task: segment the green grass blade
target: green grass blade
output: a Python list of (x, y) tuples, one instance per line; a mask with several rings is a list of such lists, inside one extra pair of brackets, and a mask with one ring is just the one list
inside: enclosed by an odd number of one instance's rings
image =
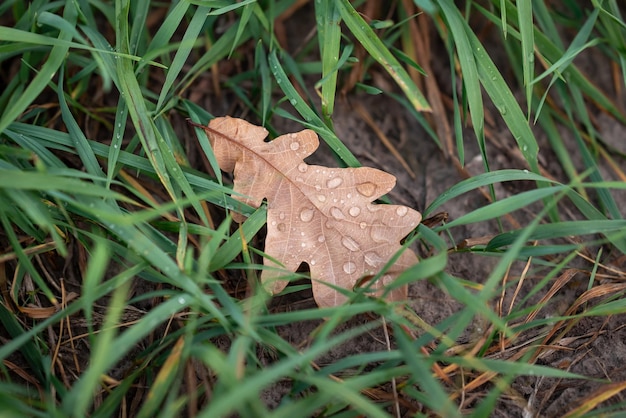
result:
[(357, 39), (376, 61), (380, 63), (399, 86), (417, 111), (431, 111), (430, 106), (421, 92), (414, 83), (407, 72), (369, 26), (348, 0), (339, 0), (336, 5), (343, 20), (346, 25)]
[(210, 8), (201, 6), (197, 8), (192, 18), (187, 27), (180, 45), (177, 50), (174, 59), (169, 68), (158, 99), (155, 112), (158, 114), (164, 110), (163, 107), (168, 96), (171, 95), (171, 88), (175, 81), (178, 77), (183, 67), (196, 43), (199, 34), (203, 28)]
[(262, 42), (258, 42), (255, 51), (255, 65), (261, 80), (260, 91), (261, 89), (261, 106), (260, 110), (261, 116), (261, 124), (265, 126), (269, 117), (271, 100), (272, 88), (269, 68), (268, 65), (267, 55)]
[[(473, 52), (476, 47), (471, 44), (468, 33), (471, 33), (460, 12), (451, 0), (441, 0), (439, 5), (446, 20), (454, 41), (462, 73), (464, 89), (468, 102), (472, 123), (483, 157), (484, 163), (487, 164), (487, 157), (485, 148), (484, 127), (484, 110), (477, 66), (477, 61), (482, 58)], [(482, 52), (479, 48), (476, 52)]]
[(235, 49), (236, 45), (238, 45), (240, 40), (243, 35), (245, 30), (248, 26), (250, 22), (251, 17), (255, 7), (257, 7), (256, 0), (244, 0), (236, 5), (243, 8), (238, 24), (237, 31), (236, 31), (232, 47), (228, 55), (229, 59), (231, 57)]
[(549, 182), (549, 179), (537, 174), (529, 172), (525, 170), (518, 170), (509, 169), (505, 170), (493, 171), (489, 173), (484, 173), (459, 182), (438, 196), (424, 211), (424, 216), (431, 214), (440, 206), (449, 201), (463, 194), (480, 187), (491, 185), (501, 182), (510, 181), (519, 181), (523, 180), (540, 181), (544, 181)]
[(77, 152), (87, 172), (97, 177), (104, 177), (104, 174), (99, 164), (93, 151), (89, 145), (87, 139), (74, 118), (66, 102), (63, 87), (63, 78), (64, 72), (61, 68), (57, 92), (63, 120), (73, 141)]
[(491, 219), (495, 219), (504, 215), (511, 213), (539, 200), (544, 199), (550, 196), (555, 195), (564, 190), (564, 186), (552, 186), (524, 192), (512, 196), (492, 203), (477, 209), (471, 212), (453, 220), (437, 230), (446, 230), (457, 226), (481, 222)]
[(487, 93), (498, 109), (502, 117), (510, 130), (531, 170), (536, 173), (539, 173), (538, 155), (539, 147), (532, 131), (517, 101), (502, 76), (478, 39), (468, 28), (468, 35), (475, 54), (478, 71), (481, 82)]
[(315, 9), (318, 34), (318, 38), (322, 64), (321, 103), (323, 117), (327, 125), (331, 126), (331, 118), (333, 113), (337, 84), (339, 54), (341, 37), (340, 16), (336, 1), (332, 0), (324, 0), (315, 3)]
[(617, 232), (623, 238), (626, 234), (626, 220), (583, 220), (581, 221), (569, 221), (540, 225), (531, 233), (524, 233), (525, 229), (512, 231), (498, 235), (491, 240), (486, 248), (489, 250), (498, 249), (508, 245), (519, 239), (520, 235), (527, 235), (525, 240), (534, 240), (551, 239), (572, 236), (581, 236), (595, 234), (608, 234)]
[[(523, 84), (526, 90), (527, 112), (527, 120), (530, 120), (533, 92), (533, 85), (532, 83), (534, 71), (534, 32), (532, 4), (532, 0), (517, 0), (518, 14), (518, 18), (521, 37), (522, 58), (523, 76)], [(503, 23), (507, 21), (503, 18)]]
[(314, 130), (320, 135), (343, 162), (350, 167), (359, 167), (360, 163), (341, 141), (337, 137), (322, 121), (318, 116), (301, 97), (287, 76), (279, 60), (275, 50), (269, 53), (269, 66), (279, 86), (291, 104), (306, 121), (305, 126)]
[(149, 51), (161, 50), (167, 46), (171, 41), (172, 37), (184, 18), (189, 8), (190, 4), (191, 3), (183, 1), (172, 5), (170, 9), (168, 9), (165, 19), (148, 45), (146, 49)]
[[(31, 370), (40, 383), (46, 382), (46, 379), (42, 372), (46, 366), (44, 359), (41, 354), (40, 348), (36, 344), (34, 340), (28, 339), (22, 346), (20, 351), (29, 365)], [(26, 335), (25, 331), (17, 320), (15, 314), (7, 309), (4, 304), (9, 302), (7, 301), (0, 302), (0, 323), (3, 327), (13, 339)]]
[[(69, 45), (54, 45), (51, 50), (49, 56), (29, 85), (15, 102), (9, 108), (4, 111), (0, 117), (0, 134), (4, 131), (10, 123), (17, 119), (20, 114), (38, 97), (47, 85), (49, 81), (54, 75), (65, 61), (67, 53), (69, 49)], [(76, 24), (77, 16), (76, 10), (73, 3), (69, 3), (64, 10), (64, 17), (72, 28)], [(66, 31), (61, 31), (58, 36), (59, 40), (69, 42), (72, 38), (72, 34)], [(12, 40), (17, 39), (21, 38), (12, 38)]]

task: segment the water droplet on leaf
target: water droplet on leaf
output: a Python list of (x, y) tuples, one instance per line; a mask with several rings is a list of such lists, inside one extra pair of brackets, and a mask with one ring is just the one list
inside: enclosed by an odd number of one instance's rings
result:
[(348, 249), (349, 250), (354, 252), (360, 250), (360, 247), (358, 243), (352, 238), (348, 236), (346, 236), (342, 238), (342, 245)]
[(382, 263), (383, 265), (384, 259), (377, 253), (372, 251), (370, 252), (365, 253), (364, 258), (365, 262), (369, 265), (373, 267), (379, 267)]
[(356, 264), (352, 262), (347, 262), (343, 265), (343, 269), (345, 273), (350, 274), (354, 273), (356, 270)]
[(376, 189), (376, 185), (370, 182), (367, 182), (359, 184), (356, 187), (358, 192), (367, 197), (370, 197), (375, 193)]
[(314, 211), (313, 210), (309, 208), (304, 208), (300, 213), (300, 219), (304, 222), (310, 222), (312, 219), (314, 215)]
[(342, 184), (343, 181), (341, 177), (336, 177), (327, 181), (327, 187), (330, 188), (335, 188)]
[(333, 207), (330, 209), (330, 213), (334, 218), (338, 220), (342, 220), (346, 218), (345, 217), (342, 211), (337, 207)]
[(408, 212), (408, 208), (404, 206), (398, 206), (396, 209), (396, 214), (401, 217), (406, 215)]

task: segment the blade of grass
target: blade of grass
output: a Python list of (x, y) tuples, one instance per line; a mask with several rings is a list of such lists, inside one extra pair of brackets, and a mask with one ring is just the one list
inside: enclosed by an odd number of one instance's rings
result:
[(446, 230), (456, 226), (477, 223), (491, 219), (495, 219), (508, 213), (511, 213), (539, 200), (541, 200), (553, 195), (557, 195), (561, 191), (565, 190), (565, 186), (551, 186), (519, 193), (484, 206), (453, 220), (438, 229), (438, 231)]
[(488, 244), (487, 249), (490, 250), (501, 248), (510, 244), (519, 239), (520, 236), (527, 235), (526, 241), (531, 240), (551, 239), (556, 238), (572, 236), (579, 236), (595, 234), (606, 234), (614, 232), (618, 232), (623, 238), (626, 233), (626, 220), (581, 220), (579, 221), (567, 221), (541, 225), (537, 226), (533, 232), (529, 234), (524, 233), (525, 229), (506, 232), (495, 237)]
[(291, 104), (306, 121), (304, 125), (314, 130), (320, 135), (343, 162), (350, 167), (359, 167), (360, 163), (341, 141), (337, 137), (322, 121), (318, 116), (301, 97), (287, 76), (278, 58), (275, 50), (269, 53), (269, 66), (277, 83)]
[[(10, 123), (17, 119), (20, 114), (38, 97), (47, 85), (49, 81), (54, 75), (65, 61), (66, 55), (69, 49), (68, 44), (53, 46), (47, 59), (29, 85), (14, 103), (0, 115), (0, 134), (4, 131)], [(64, 9), (64, 18), (68, 23), (72, 28), (76, 23), (78, 15), (74, 3), (69, 3)], [(68, 42), (72, 39), (72, 34), (63, 30), (59, 32), (58, 40)], [(12, 40), (21, 38), (12, 38)]]
[(430, 107), (427, 101), (407, 72), (364, 20), (348, 0), (339, 0), (336, 5), (343, 20), (346, 25), (357, 39), (376, 61), (381, 64), (402, 90), (417, 111), (431, 111)]
[(449, 396), (440, 382), (434, 377), (430, 367), (433, 362), (430, 358), (419, 355), (414, 343), (410, 341), (404, 330), (394, 324), (394, 335), (396, 337), (398, 348), (406, 362), (411, 374), (411, 380), (415, 381), (423, 390), (428, 392), (428, 396), (424, 396), (423, 400), (427, 406), (441, 416), (450, 417), (459, 417), (461, 416), (456, 405), (451, 401)]
[(118, 100), (118, 104), (115, 115), (114, 128), (107, 158), (107, 175), (106, 182), (107, 188), (110, 188), (114, 176), (116, 176), (119, 168), (118, 161), (123, 142), (127, 119), (128, 119), (128, 108), (124, 99), (120, 96)]
[(474, 33), (465, 25), (467, 35), (469, 39), (475, 55), (480, 81), (493, 102), (499, 110), (500, 114), (511, 132), (531, 170), (539, 174), (538, 155), (539, 147), (532, 131), (518, 103), (504, 79)]
[(423, 215), (426, 217), (446, 202), (472, 190), (485, 186), (507, 181), (521, 181), (523, 180), (551, 182), (550, 180), (540, 175), (523, 170), (505, 169), (481, 174), (462, 181), (453, 186), (439, 195), (424, 211)]
[(488, 160), (485, 147), (484, 126), (484, 109), (477, 65), (477, 61), (481, 59), (474, 52), (474, 48), (470, 41), (468, 34), (470, 31), (460, 12), (451, 0), (443, 0), (439, 2), (440, 9), (446, 20), (455, 45), (461, 69), (463, 86), (466, 95), (473, 127), (483, 158), (483, 162), (488, 172)]
[(64, 71), (62, 66), (59, 73), (59, 79), (57, 91), (62, 117), (69, 134), (74, 143), (74, 146), (86, 170), (94, 176), (100, 178), (105, 177), (93, 151), (89, 145), (87, 139), (74, 118), (66, 102), (63, 87), (63, 83)]
[[(28, 339), (21, 348), (20, 352), (23, 355), (31, 370), (40, 384), (44, 384), (47, 380), (43, 373), (46, 368), (46, 362), (41, 354), (40, 347), (37, 347), (36, 341), (32, 339)], [(0, 302), (0, 322), (8, 333), (13, 339), (26, 335), (25, 331), (17, 320), (15, 314), (7, 309), (4, 304), (9, 302)]]
[(268, 121), (270, 110), (270, 106), (272, 90), (271, 81), (266, 52), (261, 40), (257, 44), (255, 51), (255, 64), (257, 71), (260, 76), (261, 82), (260, 88), (261, 92), (261, 107), (260, 111), (261, 115), (261, 122), (264, 127)]
[(339, 52), (341, 37), (340, 16), (336, 1), (332, 0), (324, 0), (315, 3), (315, 10), (318, 34), (318, 39), (322, 64), (321, 100), (322, 114), (327, 126), (331, 127), (332, 123), (331, 118), (333, 113), (337, 84)]
[(196, 10), (184, 33), (183, 38), (177, 50), (174, 58), (167, 72), (166, 78), (161, 89), (158, 100), (156, 105), (155, 114), (159, 114), (163, 112), (166, 98), (172, 94), (171, 88), (175, 81), (178, 77), (183, 67), (196, 43), (199, 34), (202, 30), (206, 20), (210, 7), (199, 6)]
[[(526, 92), (527, 110), (527, 120), (530, 122), (533, 91), (534, 57), (534, 32), (532, 4), (532, 0), (517, 0), (519, 26), (521, 37), (522, 56), (523, 78), (523, 83)], [(507, 21), (503, 18), (503, 23)]]

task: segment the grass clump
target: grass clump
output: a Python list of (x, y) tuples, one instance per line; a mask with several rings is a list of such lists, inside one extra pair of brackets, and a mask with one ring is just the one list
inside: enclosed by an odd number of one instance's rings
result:
[[(424, 416), (615, 415), (625, 410), (624, 344), (626, 223), (623, 219), (625, 152), (614, 132), (624, 132), (625, 24), (618, 2), (568, 2), (562, 9), (531, 1), (466, 2), (462, 8), (450, 0), (428, 1), (219, 1), (163, 3), (119, 0), (112, 2), (4, 2), (0, 7), (0, 154), (0, 416)], [(397, 279), (431, 295), (425, 303), (395, 306), (354, 291), (347, 305), (317, 310), (303, 271), (284, 278), (295, 282), (273, 301), (257, 284), (266, 208), (248, 208), (244, 224), (231, 224), (230, 179), (221, 176), (207, 138), (187, 125), (186, 118), (205, 124), (214, 115), (244, 116), (278, 134), (287, 121), (316, 130), (343, 167), (362, 164), (339, 135), (341, 97), (359, 101), (376, 93), (382, 104), (397, 104), (425, 134), (401, 153), (409, 160), (427, 144), (437, 150), (432, 161), (459, 174), (445, 191), (430, 194), (422, 210), (426, 220), (411, 236), (423, 259)], [(361, 105), (360, 116), (369, 121), (374, 112)], [(467, 196), (482, 200), (476, 207), (464, 206)]]

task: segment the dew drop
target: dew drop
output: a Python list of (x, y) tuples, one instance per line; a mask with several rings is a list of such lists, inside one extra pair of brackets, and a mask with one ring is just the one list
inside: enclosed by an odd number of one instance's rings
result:
[(308, 165), (305, 163), (300, 163), (297, 168), (301, 173), (305, 173), (308, 169)]
[(351, 216), (354, 217), (358, 216), (360, 214), (361, 210), (359, 207), (355, 206), (352, 207), (348, 210), (350, 211), (348, 211)]
[(318, 241), (318, 242), (322, 243), (326, 241), (324, 240), (326, 240), (324, 235), (320, 235), (320, 237), (319, 235), (317, 239)]
[(408, 208), (405, 206), (398, 206), (396, 209), (396, 214), (401, 217), (405, 216), (408, 212)]
[(304, 247), (302, 248), (306, 247), (306, 243), (302, 242), (301, 245), (301, 247)]
[(378, 224), (379, 225), (373, 225), (370, 231), (370, 235), (372, 239), (376, 242), (389, 242), (388, 238), (387, 233), (388, 228), (382, 225)]
[(295, 178), (296, 181), (301, 183), (304, 182), (303, 178), (298, 176)]
[(367, 204), (367, 209), (371, 212), (376, 212), (381, 209), (379, 206), (380, 205)]
[(284, 223), (280, 223), (277, 225), (277, 229), (282, 232), (284, 232), (287, 228), (285, 224)]
[(346, 218), (345, 217), (342, 211), (337, 207), (333, 207), (330, 209), (330, 213), (334, 218), (338, 220), (342, 220)]
[(186, 303), (186, 299), (184, 297), (180, 296), (178, 299), (178, 303), (182, 305)]
[(347, 262), (343, 265), (343, 269), (345, 273), (350, 274), (354, 273), (356, 270), (356, 264), (352, 262)]
[(314, 266), (316, 264), (316, 260), (312, 259), (311, 259), (309, 264), (312, 266)]
[(349, 192), (346, 196), (346, 198), (351, 199), (352, 198), (352, 194), (350, 193)]
[(279, 217), (282, 220), (284, 220), (286, 216), (284, 212), (280, 212)]
[(304, 222), (310, 222), (312, 219), (314, 215), (314, 211), (313, 210), (309, 208), (304, 208), (300, 213), (300, 219)]
[(291, 150), (295, 151), (299, 149), (300, 147), (300, 143), (296, 141), (295, 141), (290, 144), (290, 146)]
[(326, 200), (326, 196), (322, 194), (321, 194), (317, 196), (317, 199), (321, 202), (325, 202)]
[(352, 238), (348, 236), (346, 236), (342, 238), (342, 245), (349, 250), (354, 252), (360, 250), (360, 247), (358, 243)]
[(317, 185), (314, 186), (316, 190), (317, 191), (319, 191), (317, 192), (321, 191), (321, 186), (317, 184)]
[(326, 183), (328, 188), (335, 188), (341, 185), (343, 181), (341, 177), (336, 177), (327, 181), (327, 183)]
[(376, 189), (376, 185), (370, 182), (363, 182), (365, 183), (358, 184), (356, 187), (358, 192), (363, 195), (367, 197), (371, 196), (375, 193)]
[(365, 253), (364, 258), (365, 262), (369, 265), (373, 267), (377, 267), (384, 263), (384, 259), (377, 253), (372, 251), (370, 252)]
[(361, 229), (365, 229), (367, 226), (366, 222), (360, 222), (359, 226)]
[(290, 98), (290, 103), (295, 106), (297, 104), (297, 100), (292, 98), (291, 100)]

